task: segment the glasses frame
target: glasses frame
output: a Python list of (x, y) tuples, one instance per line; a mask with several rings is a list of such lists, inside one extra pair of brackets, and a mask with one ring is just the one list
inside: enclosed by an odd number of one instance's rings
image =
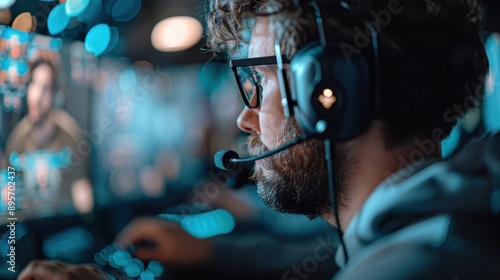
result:
[[(247, 98), (239, 75), (237, 69), (239, 67), (261, 66), (268, 65), (277, 65), (278, 61), (276, 56), (267, 56), (265, 57), (260, 57), (243, 59), (231, 60), (229, 62), (232, 71), (235, 76), (236, 81), (242, 98), (246, 107), (250, 109), (255, 109), (260, 107), (260, 103), (261, 87), (259, 84), (256, 84), (257, 104), (256, 106), (252, 106)], [(292, 61), (285, 56), (281, 56), (282, 63), (289, 63)]]

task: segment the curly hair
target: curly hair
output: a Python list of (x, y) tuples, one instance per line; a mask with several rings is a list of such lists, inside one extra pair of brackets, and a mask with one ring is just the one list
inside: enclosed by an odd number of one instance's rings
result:
[[(483, 22), (483, 9), (477, 0), (426, 0), (422, 1), (400, 0), (369, 0), (365, 1), (350, 1), (359, 3), (352, 6), (347, 17), (339, 12), (339, 1), (324, 1), (319, 4), (327, 27), (327, 33), (336, 28), (336, 33), (341, 34), (340, 40), (356, 46), (356, 26), (364, 26), (360, 23), (377, 20), (374, 16), (382, 11), (387, 11), (390, 5), (399, 4), (400, 11), (390, 15), (388, 24), (382, 24), (378, 26), (381, 104), (381, 109), (377, 117), (386, 124), (385, 134), (390, 147), (417, 138), (430, 138), (440, 128), (440, 140), (448, 135), (459, 117), (464, 115), (466, 111), (456, 110), (457, 106), (464, 106), (469, 109), (477, 105), (482, 93), (488, 69), (488, 61), (479, 35)], [(211, 0), (207, 14), (208, 29), (207, 36), (207, 46), (212, 52), (230, 54), (237, 50), (238, 46), (247, 42), (243, 35), (246, 30), (251, 29), (247, 22), (259, 16), (269, 16), (273, 32), (280, 38), (283, 53), (292, 57), (305, 43), (317, 40), (314, 11), (310, 1), (297, 0)], [(455, 114), (451, 118), (449, 113), (451, 109)]]

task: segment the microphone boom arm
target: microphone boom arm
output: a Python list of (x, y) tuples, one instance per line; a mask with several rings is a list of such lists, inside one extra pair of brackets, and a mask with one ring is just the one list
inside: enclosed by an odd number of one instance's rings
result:
[(265, 152), (257, 156), (255, 156), (244, 158), (234, 158), (230, 159), (230, 162), (235, 163), (244, 163), (253, 162), (275, 154), (307, 140), (317, 135), (313, 134), (309, 135), (303, 134), (299, 136), (301, 137), (296, 138), (285, 144), (279, 147)]

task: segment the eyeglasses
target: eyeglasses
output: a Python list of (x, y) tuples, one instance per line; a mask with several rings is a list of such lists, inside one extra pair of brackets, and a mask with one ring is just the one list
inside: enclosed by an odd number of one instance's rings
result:
[[(262, 90), (261, 82), (262, 78), (261, 74), (255, 71), (254, 66), (273, 65), (277, 64), (276, 56), (269, 56), (267, 57), (262, 57), (245, 59), (231, 60), (230, 62), (230, 66), (235, 76), (239, 90), (246, 107), (253, 109), (258, 108), (260, 105)], [(291, 61), (284, 56), (282, 57), (283, 63), (288, 63)]]

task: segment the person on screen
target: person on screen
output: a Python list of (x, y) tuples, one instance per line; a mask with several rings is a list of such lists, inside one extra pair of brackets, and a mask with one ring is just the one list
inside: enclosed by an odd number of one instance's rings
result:
[(12, 166), (22, 173), (22, 180), (19, 186), (23, 188), (22, 204), (18, 205), (23, 208), (28, 218), (33, 218), (40, 214), (47, 215), (64, 213), (75, 209), (81, 212), (87, 212), (91, 210), (92, 204), (92, 190), (87, 175), (86, 156), (78, 153), (77, 144), (83, 139), (78, 124), (69, 114), (62, 110), (56, 108), (56, 96), (59, 90), (59, 78), (56, 66), (48, 59), (38, 59), (32, 65), (26, 94), (27, 114), (14, 128), (8, 138), (6, 146), (6, 156), (2, 166)]
[[(338, 142), (334, 151), (336, 190), (334, 204), (330, 203), (324, 143), (314, 138), (271, 157), (257, 161), (253, 176), (259, 194), (269, 207), (281, 212), (301, 214), (312, 218), (321, 217), (341, 230), (343, 243), (337, 252), (336, 261), (340, 268), (334, 279), (500, 279), (500, 206), (499, 198), (500, 134), (469, 142), (448, 160), (441, 159), (439, 144), (450, 133), (458, 118), (476, 105), (481, 97), (488, 69), (488, 62), (479, 34), (482, 22), (482, 9), (477, 0), (374, 0), (362, 1), (214, 0), (208, 4), (208, 47), (215, 52), (233, 52), (248, 42), (248, 57), (253, 60), (252, 70), (260, 77), (254, 82), (262, 95), (246, 96), (253, 105), (244, 109), (238, 119), (239, 127), (250, 134), (248, 141), (250, 154), (255, 155), (274, 149), (304, 133), (295, 117), (286, 117), (282, 100), (286, 82), (293, 84), (295, 77), (291, 75), (278, 75), (276, 64), (259, 65), (257, 58), (276, 57), (276, 49), (290, 60), (307, 44), (318, 40), (318, 24), (323, 24), (326, 36), (345, 47), (345, 56), (364, 53), (373, 64), (375, 49), (378, 50), (380, 103), (378, 113), (364, 132), (345, 142)], [(26, 280), (36, 276), (46, 280), (55, 275), (65, 279), (78, 268), (83, 272), (93, 271), (96, 280), (104, 276), (93, 270), (58, 264), (35, 262), (24, 270), (19, 279)], [(378, 49), (362, 38), (371, 41), (370, 22), (378, 38)], [(316, 3), (321, 8), (321, 21), (317, 17)], [(288, 275), (282, 279), (302, 279), (298, 276)], [(245, 36), (248, 27), (252, 32), (250, 40)], [(348, 100), (352, 102), (369, 102), (361, 100)], [(369, 81), (357, 81), (360, 85)], [(291, 68), (285, 65), (285, 72)]]

